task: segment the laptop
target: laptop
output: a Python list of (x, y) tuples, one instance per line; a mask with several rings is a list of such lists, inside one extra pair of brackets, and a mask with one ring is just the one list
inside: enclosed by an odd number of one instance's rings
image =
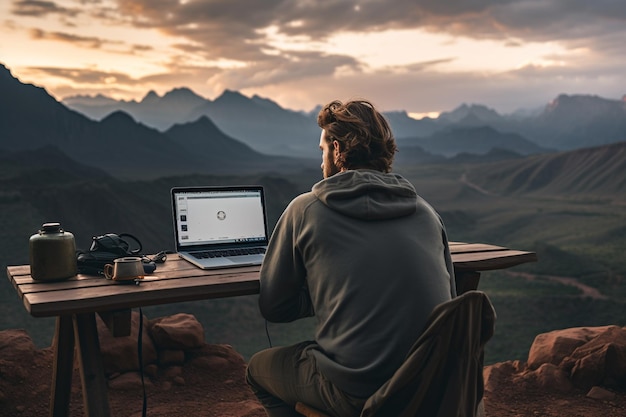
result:
[(260, 265), (263, 260), (268, 241), (265, 200), (263, 188), (259, 186), (209, 186), (205, 187), (175, 187), (171, 189), (171, 194), (175, 235), (176, 251), (180, 257), (202, 269), (212, 269), (254, 265)]

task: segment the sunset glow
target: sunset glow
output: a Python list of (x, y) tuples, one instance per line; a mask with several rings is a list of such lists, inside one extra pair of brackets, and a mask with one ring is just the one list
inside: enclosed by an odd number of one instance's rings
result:
[(151, 89), (160, 94), (184, 86), (209, 99), (228, 89), (267, 97), (290, 109), (307, 110), (335, 98), (367, 97), (387, 110), (403, 109), (414, 115), (437, 114), (467, 102), (481, 103), (503, 112), (542, 105), (559, 94), (590, 94), (619, 99), (623, 94), (623, 76), (626, 53), (621, 46), (626, 37), (625, 13), (608, 13), (611, 1), (597, 1), (590, 10), (573, 10), (564, 2), (517, 0), (504, 5), (495, 2), (481, 10), (456, 9), (454, 5), (418, 6), (407, 0), (385, 2), (363, 1), (351, 6), (347, 3), (291, 1), (272, 6), (238, 1), (180, 1), (166, 6), (146, 0), (60, 0), (45, 2), (10, 0), (0, 3), (0, 62), (22, 81), (42, 86), (58, 99), (77, 94), (104, 94), (115, 98), (141, 100)]

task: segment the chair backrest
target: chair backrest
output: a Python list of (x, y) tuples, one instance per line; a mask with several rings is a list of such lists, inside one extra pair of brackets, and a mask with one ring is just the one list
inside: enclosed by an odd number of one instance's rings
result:
[(475, 417), (484, 392), (483, 378), (484, 346), (493, 335), (496, 316), (494, 308), (486, 294), (480, 291), (469, 291), (436, 307), (430, 315), (422, 335), (414, 344), (402, 365), (388, 381), (384, 384), (367, 400), (360, 417), (407, 417), (412, 416), (447, 417)]

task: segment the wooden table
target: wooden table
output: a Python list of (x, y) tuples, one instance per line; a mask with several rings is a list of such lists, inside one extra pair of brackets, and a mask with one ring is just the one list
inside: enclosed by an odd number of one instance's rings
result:
[[(254, 294), (259, 292), (259, 266), (207, 271), (201, 270), (173, 255), (169, 255), (168, 260), (158, 266), (156, 272), (139, 285), (121, 284), (95, 276), (79, 275), (64, 281), (49, 283), (35, 281), (31, 278), (29, 265), (7, 267), (7, 274), (28, 312), (35, 317), (57, 317), (53, 342), (54, 348), (53, 378), (51, 392), (50, 416), (68, 416), (75, 346), (78, 357), (85, 411), (86, 416), (110, 416), (108, 390), (101, 357), (95, 314), (99, 314), (115, 336), (126, 336), (130, 334), (131, 309), (146, 306)], [(451, 242), (450, 246), (457, 279), (457, 290), (458, 294), (477, 288), (481, 271), (502, 269), (537, 260), (536, 253), (509, 249), (492, 245)]]

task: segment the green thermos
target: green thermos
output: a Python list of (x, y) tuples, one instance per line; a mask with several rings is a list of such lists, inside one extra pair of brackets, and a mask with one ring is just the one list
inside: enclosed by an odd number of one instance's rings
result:
[(29, 249), (31, 276), (34, 280), (49, 281), (60, 280), (69, 278), (77, 274), (77, 264), (75, 240), (73, 234), (62, 229), (60, 223), (45, 223), (38, 232), (30, 237), (29, 244)]

